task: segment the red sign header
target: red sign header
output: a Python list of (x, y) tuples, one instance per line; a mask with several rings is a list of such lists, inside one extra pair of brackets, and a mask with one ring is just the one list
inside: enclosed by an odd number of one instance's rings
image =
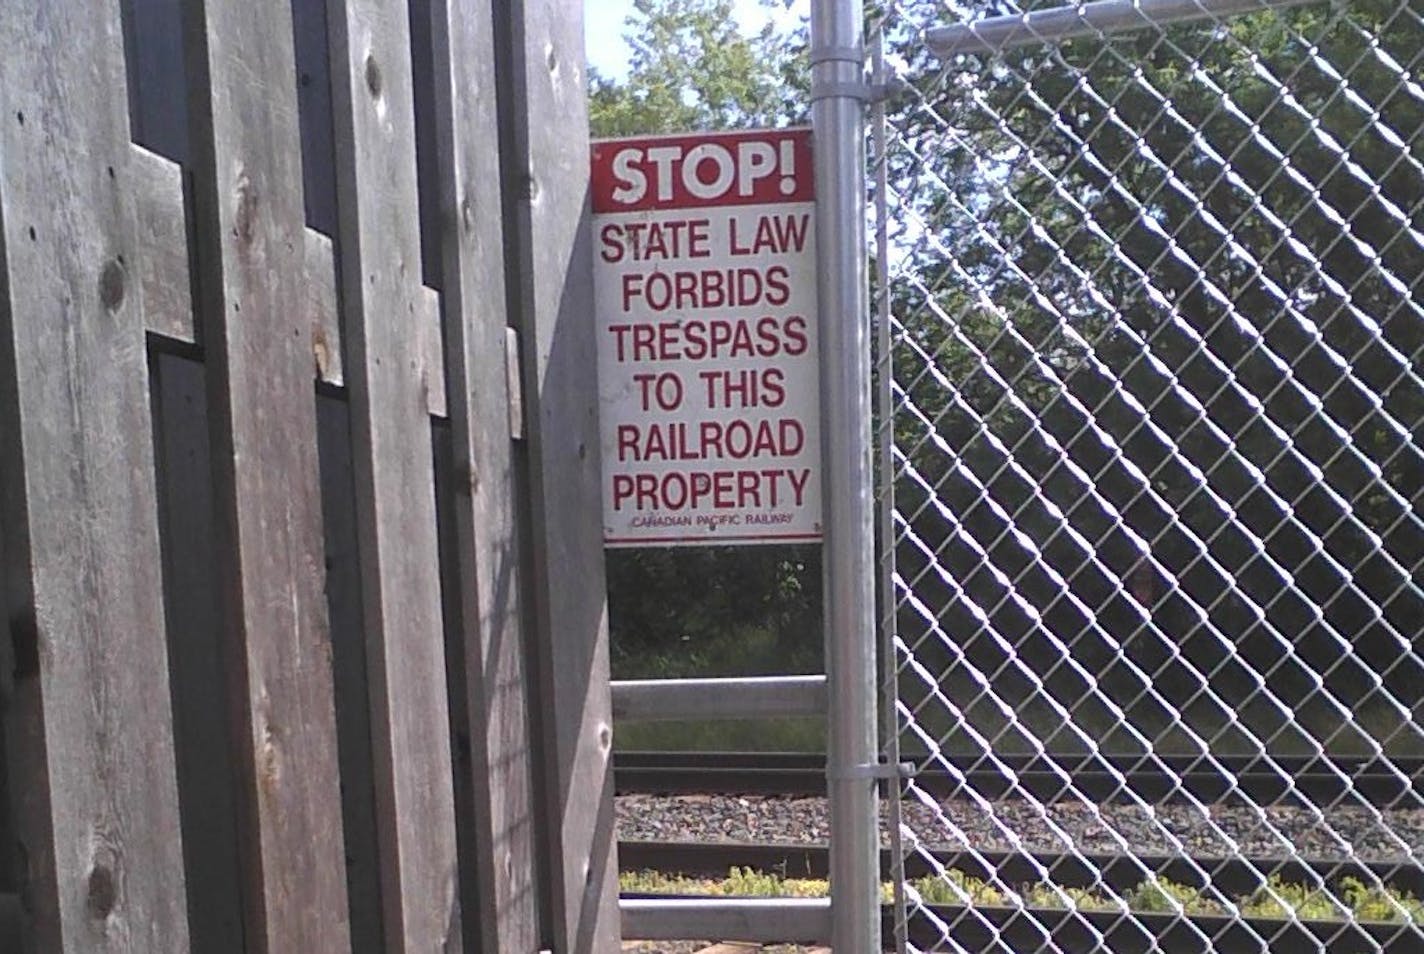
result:
[(741, 205), (810, 202), (814, 195), (810, 129), (789, 129), (651, 137), (592, 143), (592, 211), (603, 213)]

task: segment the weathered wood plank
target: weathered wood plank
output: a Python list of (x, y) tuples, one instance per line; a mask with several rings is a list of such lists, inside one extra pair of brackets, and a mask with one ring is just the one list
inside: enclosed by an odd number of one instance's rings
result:
[[(181, 166), (135, 145), (133, 177), (140, 256), (138, 270), (144, 293), (149, 332), (186, 343), (196, 343), (192, 304)], [(304, 283), (305, 312), (312, 316), (312, 355), (317, 380), (339, 387), (345, 384), (340, 336), (334, 253), (331, 238), (308, 227), (303, 244), (307, 279)], [(446, 405), (439, 293), (423, 286), (418, 297), (416, 326), (420, 334), (423, 371), (428, 389), (427, 406), (431, 416), (446, 417)]]
[(600, 497), (600, 443), (598, 438), (588, 181), (587, 134), (581, 4), (572, 0), (526, 0), (502, 6), (498, 15), (509, 17), (509, 46), (501, 68), (508, 70), (511, 124), (504, 163), (506, 196), (513, 199), (513, 220), (518, 231), (514, 276), (525, 365), (526, 430), (531, 464), (532, 556), (534, 619), (542, 670), (549, 823), (554, 842), (551, 852), (556, 949), (571, 952), (614, 950), (619, 932), (611, 770), (611, 706)]
[(141, 952), (189, 950), (185, 889), (171, 719), (141, 283), (136, 273), (133, 173), (121, 31), (117, 6), (77, 0), (10, 0), (0, 5), (0, 289), (0, 503), (6, 535), (5, 608), (17, 681), (5, 722), (14, 813), (27, 861), (25, 948), (31, 951)]
[[(181, 166), (135, 145), (133, 178), (140, 256), (139, 273), (144, 292), (149, 332), (189, 344), (196, 341), (192, 304)], [(345, 385), (339, 323), (336, 270), (332, 239), (308, 227), (303, 240), (306, 272), (304, 312), (312, 316), (312, 352), (316, 377), (320, 382), (340, 387)], [(431, 416), (446, 417), (439, 293), (423, 286), (418, 297), (416, 327), (420, 335), (423, 371), (428, 388), (427, 405)]]
[(312, 318), (312, 352), (317, 380), (337, 386), (344, 385), (344, 358), (340, 330), (336, 266), (332, 241), (328, 236), (309, 228), (304, 233), (304, 259), (307, 279), (304, 287), (305, 305)]
[(476, 0), (432, 0), (428, 5), (431, 25), (438, 216), (452, 450), (458, 620), (464, 729), (470, 740), (469, 772), (463, 780), (470, 790), (473, 811), (464, 841), (475, 862), (476, 892), (465, 892), (479, 908), (467, 911), (467, 918), (479, 931), (479, 949), (486, 954), (529, 954), (539, 949), (538, 894), (529, 711), (529, 681), (525, 660), (517, 494), (510, 428), (511, 398), (506, 360), (507, 322), (498, 153), (489, 144), (498, 140), (493, 27), (490, 5)]
[(145, 315), (148, 331), (191, 344), (195, 339), (185, 218), (182, 168), (178, 164), (135, 144), (131, 161), (137, 232), (138, 258), (137, 267), (145, 305)]
[(441, 295), (428, 287), (421, 286), (417, 300), (417, 312), (421, 368), (420, 374), (426, 389), (426, 407), (428, 414), (434, 417), (444, 418), (449, 415), (446, 395), (443, 332), (441, 321)]
[(288, 0), (194, 0), (184, 6), (191, 111), (190, 149), (202, 300), (197, 304), (208, 369), (220, 591), (223, 597), (240, 795), (239, 837), (244, 856), (244, 898), (249, 949), (260, 954), (344, 952), (350, 950), (330, 647), (324, 591), (323, 547), (312, 365), (312, 316), (304, 309), (305, 239), (291, 8)]
[(429, 347), (435, 314), (421, 281), (408, 0), (330, 0), (327, 8), (335, 126), (339, 264), (355, 481), (375, 775), (377, 830), (380, 844), (383, 918), (387, 950), (409, 954), (449, 950), (462, 942), (451, 765), (427, 373), (443, 377), (442, 366), (429, 367)]

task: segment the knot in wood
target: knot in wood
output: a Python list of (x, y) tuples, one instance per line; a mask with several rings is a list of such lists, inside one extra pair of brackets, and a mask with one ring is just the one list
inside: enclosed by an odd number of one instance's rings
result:
[(259, 200), (258, 191), (245, 172), (239, 175), (236, 187), (236, 205), (234, 219), (234, 235), (243, 244), (251, 244), (256, 232)]
[(122, 304), (125, 296), (125, 271), (121, 262), (115, 259), (107, 262), (103, 267), (100, 274), (98, 291), (101, 303), (105, 309), (111, 312), (118, 310)]
[(379, 65), (373, 54), (368, 54), (365, 63), (365, 81), (370, 94), (374, 97), (380, 97), (383, 89), (383, 79)]
[(89, 913), (96, 920), (106, 920), (114, 909), (117, 898), (116, 880), (111, 869), (103, 863), (97, 863), (91, 870), (88, 880), (86, 902)]

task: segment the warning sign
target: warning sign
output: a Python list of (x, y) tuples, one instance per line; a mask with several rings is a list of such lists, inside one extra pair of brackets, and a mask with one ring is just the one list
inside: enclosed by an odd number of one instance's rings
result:
[(818, 353), (816, 334), (814, 201), (810, 130), (795, 129), (602, 141), (591, 146), (605, 540), (610, 547), (814, 541), (821, 537)]

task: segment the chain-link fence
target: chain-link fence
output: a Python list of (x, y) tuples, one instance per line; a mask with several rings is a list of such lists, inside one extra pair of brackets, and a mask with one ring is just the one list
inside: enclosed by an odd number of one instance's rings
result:
[(898, 832), (904, 843), (909, 949), (938, 951), (1423, 950), (1424, 767), (1424, 286), (1424, 9), (1417, 0), (1364, 0), (1212, 16), (1164, 26), (1140, 12), (1121, 19), (1133, 29), (1004, 45), (925, 30), (1021, 9), (1009, 2), (974, 8), (905, 0), (883, 12), (887, 70), (901, 81), (888, 100), (880, 253), (891, 344), (878, 365), (892, 405), (880, 422), (890, 451), (895, 569), (887, 619), (895, 628), (899, 745), (921, 774), (904, 785)]

